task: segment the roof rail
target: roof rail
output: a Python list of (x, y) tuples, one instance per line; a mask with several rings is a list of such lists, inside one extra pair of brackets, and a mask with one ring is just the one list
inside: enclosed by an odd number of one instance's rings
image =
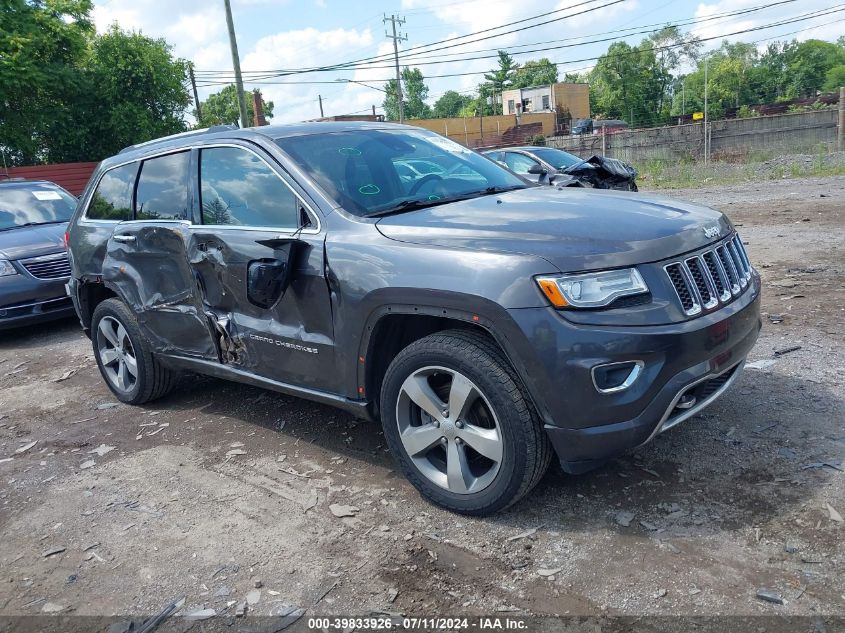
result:
[(201, 135), (205, 134), (229, 131), (239, 129), (239, 126), (226, 124), (227, 125), (218, 125), (207, 128), (197, 129), (158, 138), (128, 146), (119, 151), (118, 154), (122, 154), (126, 152), (168, 141), (174, 139)]

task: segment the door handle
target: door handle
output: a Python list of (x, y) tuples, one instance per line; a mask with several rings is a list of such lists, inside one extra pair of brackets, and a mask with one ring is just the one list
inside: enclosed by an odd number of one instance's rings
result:
[(112, 237), (115, 241), (125, 243), (132, 243), (136, 242), (136, 237), (132, 235), (116, 235)]

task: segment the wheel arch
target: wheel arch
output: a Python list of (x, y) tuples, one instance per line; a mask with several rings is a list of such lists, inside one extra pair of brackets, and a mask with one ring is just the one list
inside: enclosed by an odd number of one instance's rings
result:
[(372, 313), (365, 326), (357, 358), (357, 373), (358, 395), (369, 399), (373, 417), (378, 419), (381, 388), (388, 366), (400, 351), (412, 343), (431, 334), (448, 330), (461, 329), (473, 331), (484, 336), (501, 351), (505, 359), (515, 371), (535, 409), (540, 413), (539, 404), (530, 387), (530, 381), (526, 380), (525, 368), (518, 362), (516, 352), (508, 341), (508, 337), (497, 325), (502, 320), (478, 312), (428, 305), (391, 304), (382, 306)]

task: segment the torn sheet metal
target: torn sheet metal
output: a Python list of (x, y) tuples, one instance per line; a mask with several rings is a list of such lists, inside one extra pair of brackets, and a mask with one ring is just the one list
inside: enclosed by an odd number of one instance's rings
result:
[(594, 155), (582, 162), (563, 170), (562, 173), (570, 175), (595, 188), (604, 189), (617, 189), (631, 191), (637, 191), (636, 180), (638, 173), (635, 168), (621, 160), (604, 156)]

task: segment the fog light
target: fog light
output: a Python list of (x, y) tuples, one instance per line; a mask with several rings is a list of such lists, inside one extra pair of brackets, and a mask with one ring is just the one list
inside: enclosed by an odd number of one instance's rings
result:
[(601, 393), (615, 393), (623, 391), (632, 386), (639, 377), (644, 366), (643, 361), (626, 361), (621, 362), (598, 365), (592, 368), (591, 372), (594, 386)]

